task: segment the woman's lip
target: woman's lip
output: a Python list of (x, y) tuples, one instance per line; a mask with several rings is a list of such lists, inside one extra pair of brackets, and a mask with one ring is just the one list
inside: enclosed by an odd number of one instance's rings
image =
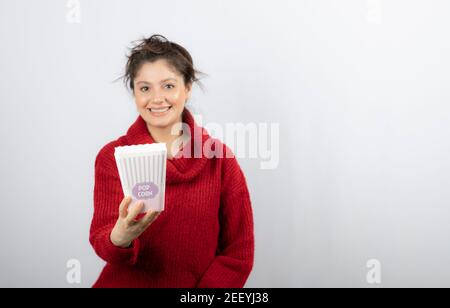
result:
[(146, 109), (161, 109), (170, 108), (173, 106), (161, 106), (159, 107), (151, 107)]

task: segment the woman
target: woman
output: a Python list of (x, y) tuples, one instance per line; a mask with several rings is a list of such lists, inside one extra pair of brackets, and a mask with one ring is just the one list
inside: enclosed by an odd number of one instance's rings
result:
[[(125, 80), (132, 90), (139, 115), (126, 134), (104, 146), (97, 155), (95, 163), (94, 211), (90, 232), (90, 241), (97, 254), (107, 263), (93, 287), (215, 287), (238, 288), (243, 287), (253, 267), (254, 249), (253, 218), (250, 198), (245, 178), (235, 158), (227, 147), (216, 139), (212, 139), (205, 130), (197, 125), (185, 105), (190, 96), (193, 83), (198, 81), (191, 56), (185, 48), (158, 35), (140, 41), (131, 51), (126, 67)], [(123, 194), (114, 156), (114, 148), (118, 146), (153, 143), (164, 142), (168, 149), (166, 180), (165, 210), (160, 213), (150, 211), (145, 214), (139, 214), (144, 204), (128, 209), (131, 200)], [(201, 134), (191, 134), (198, 130)]]

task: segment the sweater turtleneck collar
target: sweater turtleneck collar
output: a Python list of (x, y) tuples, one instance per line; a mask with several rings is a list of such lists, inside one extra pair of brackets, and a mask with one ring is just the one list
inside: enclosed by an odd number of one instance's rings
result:
[[(181, 121), (189, 126), (191, 135), (189, 139), (190, 139), (173, 158), (167, 160), (166, 180), (168, 184), (173, 183), (186, 182), (191, 180), (199, 174), (206, 164), (207, 158), (203, 152), (203, 148), (205, 143), (210, 137), (207, 131), (203, 128), (197, 125), (192, 115), (189, 110), (185, 109)], [(149, 144), (156, 142), (151, 135), (147, 127), (145, 120), (140, 115), (128, 130), (126, 136), (128, 145)], [(189, 147), (185, 147), (188, 143)], [(191, 137), (194, 134), (194, 138)]]

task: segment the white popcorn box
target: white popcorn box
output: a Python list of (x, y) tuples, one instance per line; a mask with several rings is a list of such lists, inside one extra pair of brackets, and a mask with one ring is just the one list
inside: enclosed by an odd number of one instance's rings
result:
[(114, 154), (124, 195), (132, 197), (132, 201), (129, 207), (131, 210), (139, 201), (144, 201), (144, 207), (141, 213), (149, 212), (149, 210), (160, 211), (164, 210), (166, 179), (166, 173), (167, 151), (165, 142), (148, 144), (115, 147), (115, 152)]

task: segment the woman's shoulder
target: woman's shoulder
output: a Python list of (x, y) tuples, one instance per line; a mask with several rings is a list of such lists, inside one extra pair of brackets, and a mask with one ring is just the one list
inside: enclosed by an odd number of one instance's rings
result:
[(108, 164), (110, 163), (114, 163), (115, 164), (114, 152), (116, 147), (128, 145), (127, 139), (125, 135), (114, 140), (110, 141), (103, 146), (98, 152), (96, 158), (96, 165), (100, 162)]
[(232, 177), (230, 178), (235, 178), (236, 175), (241, 176), (242, 174), (242, 170), (237, 159), (237, 157), (231, 147), (230, 148), (227, 144), (216, 138), (211, 138), (212, 142), (211, 143), (211, 147), (209, 153), (213, 153), (214, 159), (218, 159), (222, 168), (222, 177), (227, 178)]
[(230, 195), (238, 192), (247, 191), (247, 182), (243, 170), (240, 165), (235, 154), (231, 148), (226, 144), (218, 140), (217, 145), (221, 147), (220, 151), (221, 155), (218, 159), (219, 159), (221, 167), (222, 187), (222, 192)]

